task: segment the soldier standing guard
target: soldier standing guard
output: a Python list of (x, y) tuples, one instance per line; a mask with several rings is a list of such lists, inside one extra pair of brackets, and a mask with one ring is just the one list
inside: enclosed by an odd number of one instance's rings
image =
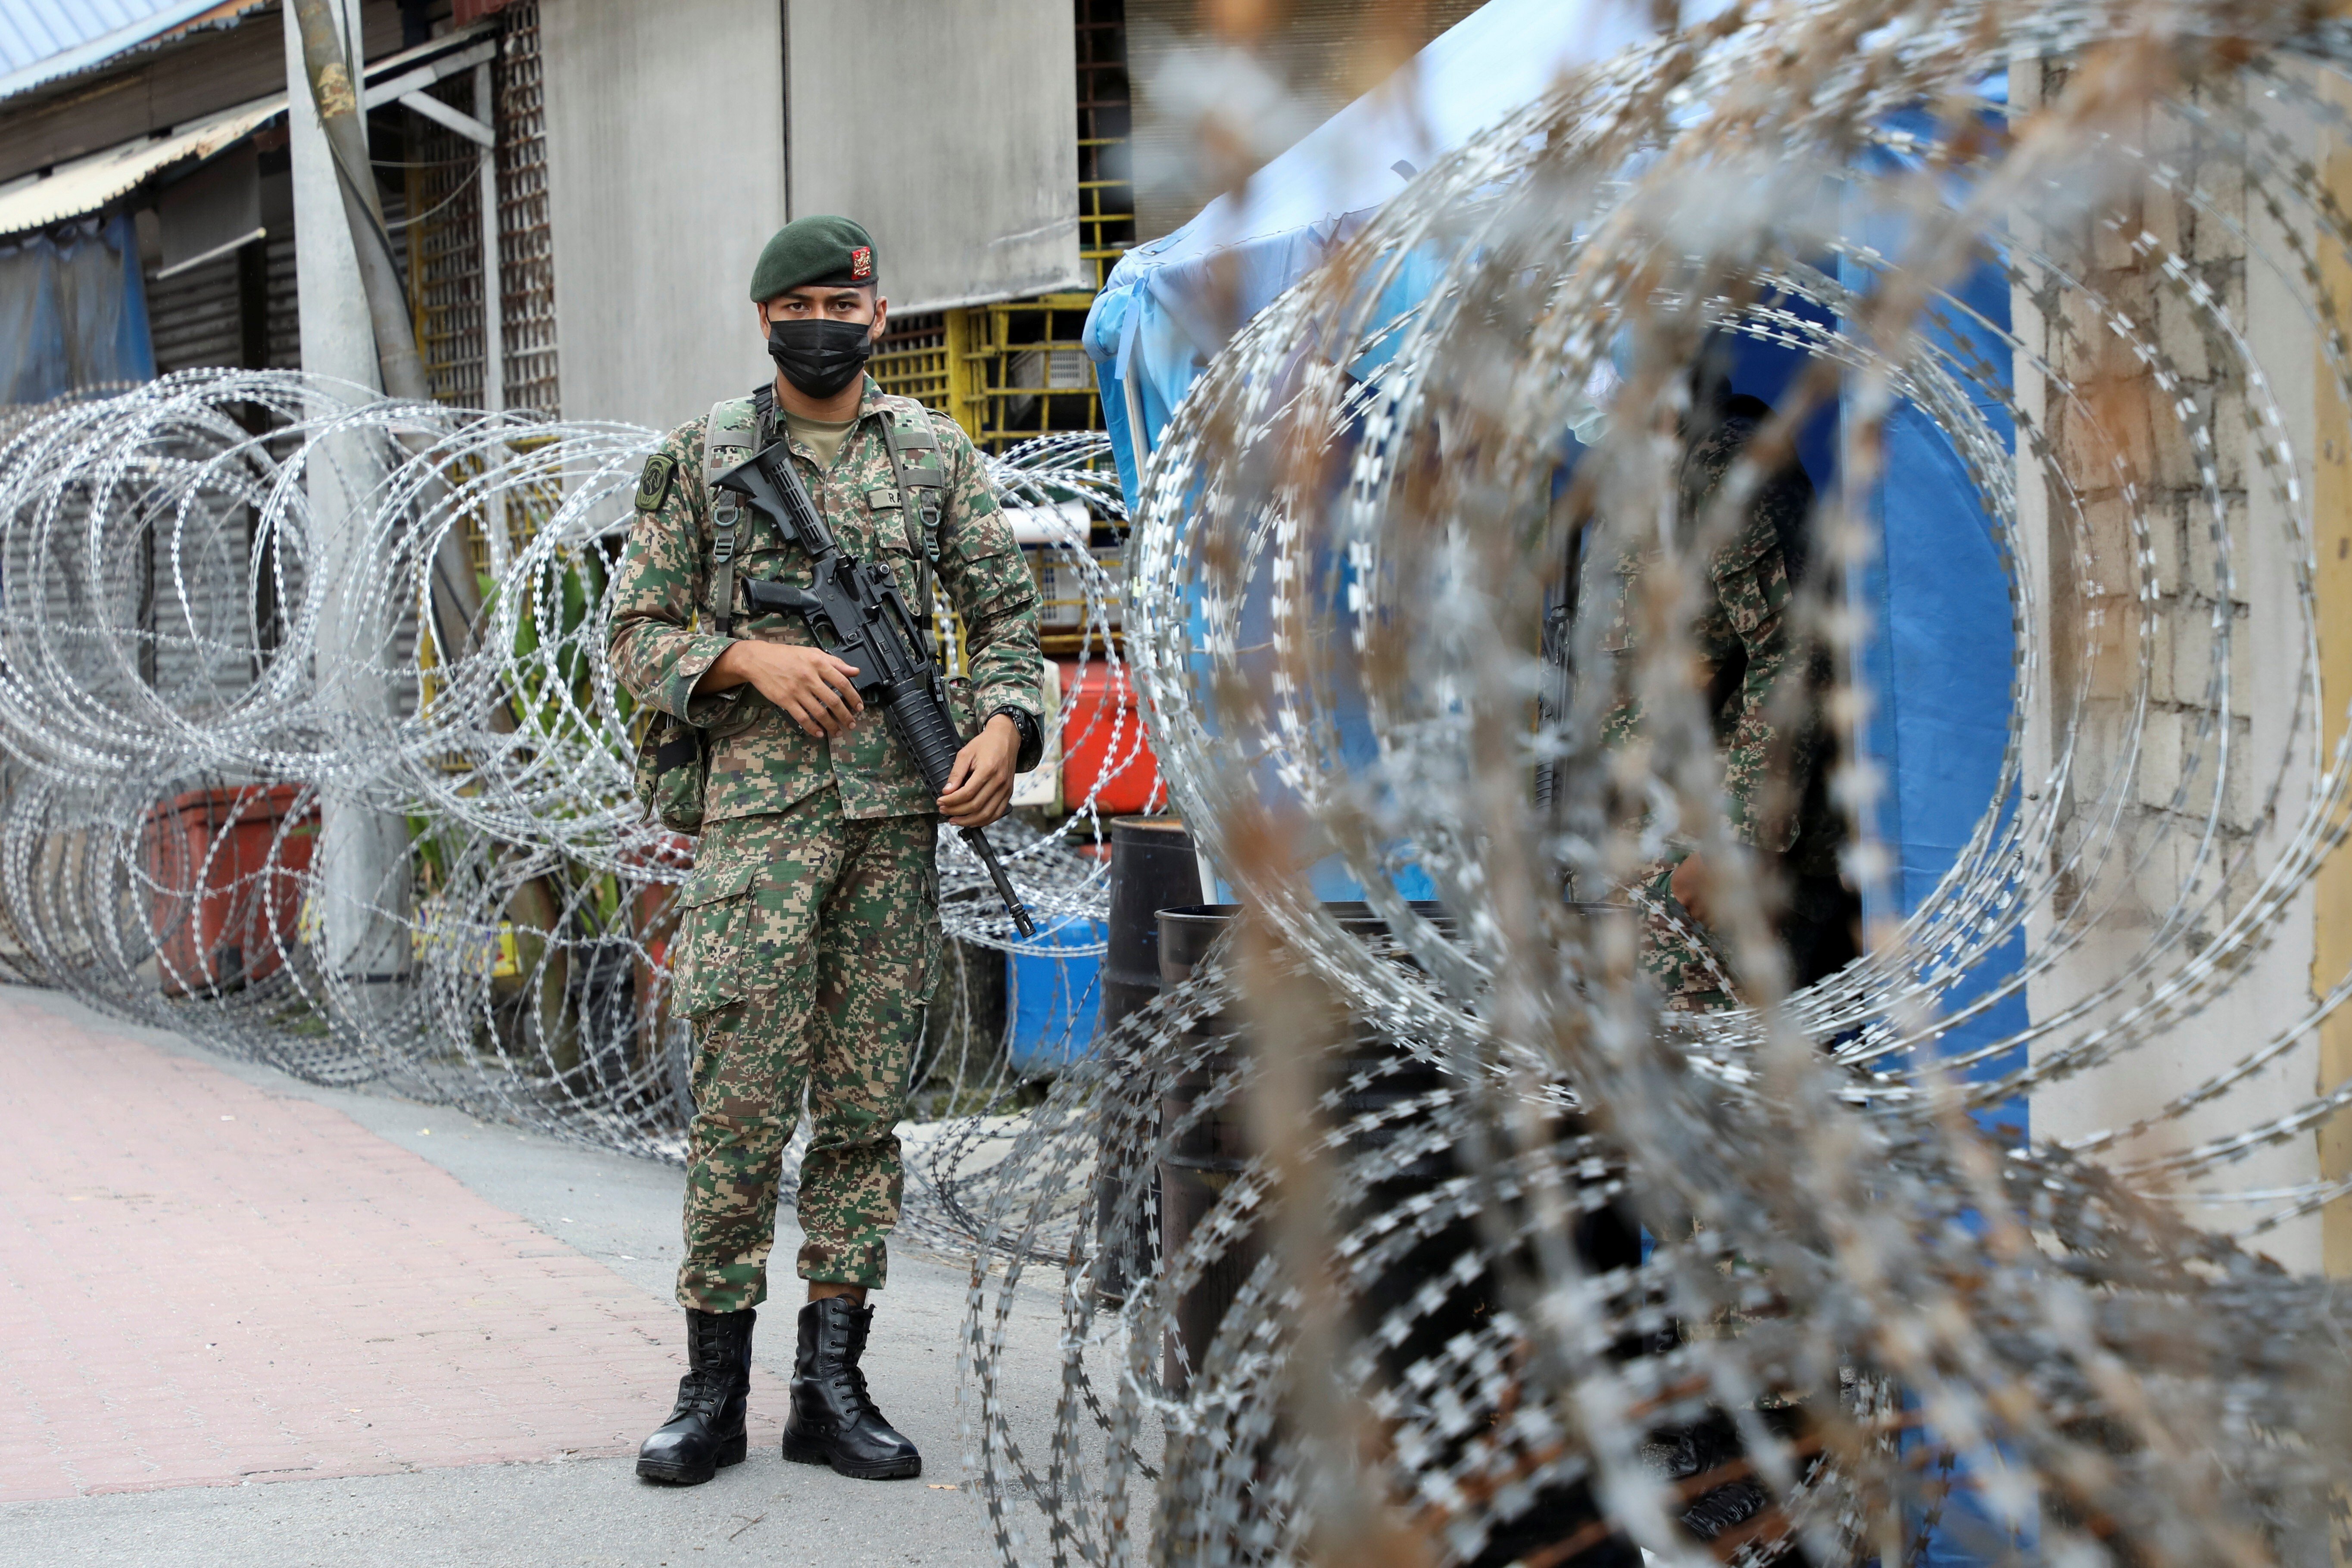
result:
[[(1033, 584), (971, 444), (950, 418), (881, 390), (863, 371), (887, 319), (870, 237), (846, 218), (814, 216), (787, 224), (762, 249), (751, 282), (761, 332), (780, 372), (772, 384), (676, 429), (646, 465), (615, 590), (609, 650), (615, 674), (640, 700), (695, 728), (708, 763), (697, 863), (683, 890), (672, 1002), (694, 1028), (694, 1100), (677, 1300), (687, 1311), (688, 1368), (669, 1420), (640, 1449), (640, 1477), (695, 1484), (743, 1458), (753, 1310), (765, 1299), (782, 1156), (806, 1092), (813, 1127), (797, 1199), (807, 1304), (802, 1308), (783, 1458), (870, 1479), (919, 1475), (920, 1455), (874, 1405), (860, 1368), (903, 1187), (897, 1125), (941, 947), (934, 858), (939, 820), (982, 826), (1003, 816), (1016, 774), (1039, 761), (1041, 661)], [(928, 609), (934, 577), (963, 623), (970, 681), (954, 683), (960, 730), (986, 715), (936, 801), (877, 710), (864, 710), (846, 663), (817, 647), (799, 616), (744, 615), (740, 577), (809, 584), (806, 555), (751, 508), (713, 507), (709, 479), (771, 443), (782, 443), (845, 552), (888, 566), (910, 603)]]
[[(1839, 931), (1851, 901), (1839, 882), (1835, 856), (1843, 833), (1817, 774), (1822, 733), (1810, 699), (1794, 734), (1783, 734), (1773, 715), (1775, 689), (1783, 680), (1801, 682), (1815, 697), (1826, 674), (1789, 618), (1815, 492), (1802, 468), (1792, 461), (1762, 479), (1735, 533), (1706, 562), (1690, 630), (1695, 678), (1702, 687), (1722, 763), (1726, 822), (1733, 837), (1763, 856), (1779, 858), (1793, 906), (1780, 922), (1801, 984), (1833, 966), (1851, 947)], [(1711, 872), (1685, 838), (1675, 840), (1668, 856), (1629, 879), (1643, 925), (1638, 962), (1673, 1011), (1708, 1011), (1734, 1005), (1736, 993), (1708, 925)], [(1772, 413), (1769, 406), (1717, 382), (1694, 400), (1677, 476), (1677, 525), (1685, 538), (1694, 534), (1733, 466)], [(1603, 742), (1620, 749), (1640, 733), (1645, 720), (1628, 672), (1640, 653), (1632, 614), (1633, 591), (1654, 552), (1633, 550), (1607, 566), (1594, 560), (1580, 597), (1612, 614), (1601, 648), (1622, 668), (1610, 676), (1622, 696), (1602, 721)], [(1767, 784), (1778, 770), (1780, 809), (1767, 808)]]

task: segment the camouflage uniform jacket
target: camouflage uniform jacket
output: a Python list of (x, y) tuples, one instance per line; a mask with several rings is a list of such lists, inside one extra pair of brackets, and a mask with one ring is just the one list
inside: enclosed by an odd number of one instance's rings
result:
[[(1785, 613), (1792, 590), (1788, 544), (1798, 539), (1812, 500), (1811, 487), (1799, 470), (1761, 483), (1736, 535), (1710, 560), (1698, 609), (1690, 627), (1693, 653), (1710, 678), (1716, 737), (1723, 765), (1727, 824), (1736, 837), (1767, 852), (1786, 852), (1796, 836), (1798, 814), (1790, 809), (1767, 831), (1759, 819), (1762, 783), (1774, 761), (1776, 737), (1769, 710), (1776, 681), (1801, 677), (1804, 660)], [(1684, 531), (1694, 532), (1755, 426), (1746, 418), (1731, 417), (1690, 447), (1680, 473), (1679, 517)], [(1633, 688), (1632, 661), (1639, 655), (1633, 623), (1633, 594), (1648, 558), (1642, 552), (1628, 552), (1614, 563), (1615, 583), (1586, 583), (1584, 602), (1610, 605), (1613, 618), (1601, 645), (1616, 663), (1620, 692)], [(1614, 749), (1637, 733), (1643, 721), (1638, 698), (1623, 696), (1604, 721), (1603, 741)], [(1811, 764), (1811, 736), (1799, 736), (1782, 759), (1801, 796)]]
[[(711, 732), (705, 823), (782, 812), (830, 784), (837, 788), (844, 816), (854, 819), (934, 813), (935, 800), (873, 703), (839, 736), (814, 739), (749, 685), (697, 696), (693, 689), (730, 642), (698, 620), (707, 604), (715, 539), (703, 471), (704, 416), (679, 426), (664, 440), (654, 461), (669, 460), (666, 481), (652, 464), (615, 584), (609, 650), (617, 679), (642, 700)], [(887, 564), (914, 605), (922, 523), (906, 516), (883, 426), (894, 407), (926, 416), (936, 434), (945, 474), (938, 542), (938, 583), (963, 625), (969, 682), (954, 682), (960, 725), (1011, 706), (1041, 719), (1041, 663), (1034, 582), (995, 500), (977, 450), (950, 418), (884, 392), (868, 377), (855, 425), (824, 470), (804, 442), (789, 440), (803, 484), (845, 554)], [(738, 526), (737, 580), (760, 578), (807, 586), (812, 579), (806, 555), (763, 514), (747, 505)], [(810, 645), (807, 626), (797, 614), (748, 616), (739, 585), (731, 626), (734, 637)], [(784, 421), (773, 417), (760, 444), (776, 439)], [(1026, 746), (1017, 767), (1037, 765)], [(657, 505), (645, 500), (659, 481)]]

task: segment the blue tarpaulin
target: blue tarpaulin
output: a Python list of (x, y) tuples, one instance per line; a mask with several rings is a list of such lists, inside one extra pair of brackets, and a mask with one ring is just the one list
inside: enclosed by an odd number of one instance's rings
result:
[[(1885, 424), (1883, 479), (1867, 509), (1881, 521), (1881, 551), (1863, 576), (1863, 597), (1874, 615), (1862, 678), (1875, 700), (1867, 744), (1887, 784), (1874, 818), (1895, 860), (1890, 885), (1876, 893), (1869, 916), (1901, 919), (1919, 909), (1950, 870), (1990, 804), (2008, 742), (2017, 660), (2006, 563), (1992, 516), (1950, 439), (1923, 410), (1899, 403)], [(2011, 384), (2009, 280), (1998, 268), (1982, 265), (1951, 290), (1954, 305), (1923, 325), (1922, 338), (1993, 382), (1973, 394), (1990, 431), (2015, 449), (2012, 418), (1999, 401)], [(1941, 1043), (1948, 1055), (1970, 1051), (2016, 1035), (2029, 1024), (2025, 997), (2014, 992), (1948, 1031)], [(2019, 973), (2024, 954), (2022, 931), (2014, 932), (1946, 997), (1948, 1009), (1966, 1006)], [(1902, 254), (1902, 233), (1895, 219), (1862, 222), (1859, 238), (1884, 255)], [(1979, 1119), (2013, 1137), (2025, 1132), (2029, 1108), (2019, 1101)], [(1978, 1067), (1978, 1076), (2000, 1076), (2025, 1066), (2021, 1046)], [(1850, 260), (1840, 268), (1848, 285), (1865, 289), (1870, 279)], [(1906, 116), (1923, 137), (1932, 130), (1922, 117)]]
[(153, 379), (155, 369), (133, 220), (126, 212), (0, 241), (0, 404), (40, 404), (82, 388)]
[[(1423, 51), (1405, 92), (1361, 100), (1262, 171), (1240, 197), (1221, 198), (1177, 232), (1129, 252), (1108, 280), (1086, 330), (1124, 484), (1135, 499), (1133, 416), (1142, 416), (1145, 455), (1199, 373), (1237, 328), (1353, 235), (1415, 170), (1540, 94), (1564, 66), (1601, 58), (1643, 35), (1646, 24), (1635, 11), (1537, 0), (1494, 0)], [(1866, 743), (1888, 783), (1875, 819), (1896, 868), (1874, 914), (1905, 916), (1930, 896), (1990, 804), (2008, 737), (2015, 660), (2006, 569), (1991, 517), (1947, 436), (1921, 411), (1905, 405), (1885, 424), (1885, 478), (1870, 501), (1883, 527), (1880, 555), (1859, 586), (1873, 620), (1863, 668), (1876, 704)], [(1989, 370), (1999, 395), (2011, 375), (2007, 279), (1987, 266), (1954, 290), (1978, 321), (1958, 313), (1927, 334)], [(1797, 350), (1744, 340), (1734, 345), (1734, 386), (1773, 402), (1804, 356)], [(1949, 1033), (1948, 1051), (1973, 1049), (2012, 1035), (2027, 1024), (2025, 998), (2015, 994)], [(1799, 455), (1821, 493), (1836, 484), (1833, 411), (1804, 432)], [(2014, 976), (2022, 960), (2021, 937), (2011, 937), (1947, 999), (1958, 1005)], [(1972, 1561), (1948, 1529), (1935, 1531), (1928, 1555), (1938, 1565)], [(2026, 1106), (2003, 1106), (1993, 1119), (2010, 1137), (2025, 1132)], [(1865, 221), (1882, 252), (1900, 254), (1899, 234)], [(2005, 413), (1987, 403), (1991, 429), (2014, 440)], [(1238, 321), (1218, 320), (1219, 300), (1237, 300)], [(1998, 79), (1979, 89), (1992, 101), (2005, 96)]]

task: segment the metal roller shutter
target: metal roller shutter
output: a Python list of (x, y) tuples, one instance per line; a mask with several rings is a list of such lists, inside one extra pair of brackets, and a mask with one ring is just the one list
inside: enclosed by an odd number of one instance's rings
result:
[(233, 253), (161, 279), (151, 276), (145, 280), (151, 334), (158, 374), (206, 366), (235, 366), (242, 363), (243, 337), (238, 257)]

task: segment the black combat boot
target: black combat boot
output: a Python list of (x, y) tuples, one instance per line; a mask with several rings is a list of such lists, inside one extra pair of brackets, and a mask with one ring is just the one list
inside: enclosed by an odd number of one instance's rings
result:
[(919, 1476), (922, 1464), (916, 1446), (888, 1425), (870, 1397), (860, 1365), (874, 1312), (843, 1295), (808, 1303), (801, 1311), (791, 1413), (782, 1435), (782, 1458), (796, 1463), (830, 1465), (838, 1474), (857, 1479), (900, 1479)]
[(642, 1445), (635, 1471), (640, 1478), (679, 1484), (700, 1484), (712, 1479), (716, 1468), (742, 1462), (746, 1456), (745, 1415), (748, 1400), (754, 1310), (747, 1310), (723, 1313), (689, 1310), (687, 1313), (689, 1371), (681, 1380), (671, 1417)]

